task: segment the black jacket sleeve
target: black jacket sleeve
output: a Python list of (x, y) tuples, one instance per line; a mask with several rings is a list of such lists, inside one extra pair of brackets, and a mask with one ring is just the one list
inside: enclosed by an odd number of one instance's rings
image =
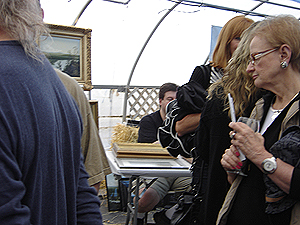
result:
[(180, 109), (179, 115), (177, 119), (179, 120), (188, 114), (197, 113), (201, 113), (203, 109), (204, 104), (206, 100), (207, 95), (207, 91), (206, 91), (209, 86), (209, 84), (211, 68), (209, 65), (203, 65), (201, 66), (197, 66), (194, 70), (192, 75), (188, 83), (185, 84), (178, 88), (177, 96), (178, 104), (181, 110)]

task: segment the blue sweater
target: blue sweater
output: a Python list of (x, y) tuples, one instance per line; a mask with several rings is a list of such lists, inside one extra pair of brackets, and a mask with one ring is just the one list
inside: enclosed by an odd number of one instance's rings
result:
[(102, 224), (101, 220), (100, 205), (94, 189), (88, 186), (87, 177), (82, 161), (80, 147), (80, 142), (82, 130), (80, 115), (75, 103), (66, 90), (47, 59), (43, 58), (43, 63), (32, 59), (26, 55), (21, 45), (15, 41), (1, 41), (0, 46), (0, 170), (0, 224), (32, 224), (36, 225), (73, 224)]

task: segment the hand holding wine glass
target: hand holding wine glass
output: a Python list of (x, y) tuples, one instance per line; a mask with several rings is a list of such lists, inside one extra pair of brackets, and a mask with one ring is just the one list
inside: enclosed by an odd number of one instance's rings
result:
[[(240, 117), (237, 122), (241, 122), (246, 124), (247, 125), (255, 132), (259, 132), (260, 126), (259, 120), (258, 122), (257, 120), (245, 117)], [(239, 150), (240, 155), (239, 157), (241, 161), (244, 161), (246, 158), (244, 154), (243, 154), (241, 150)]]
[[(240, 122), (244, 123), (250, 127), (254, 132), (258, 132), (259, 130), (259, 121), (257, 121), (257, 120), (245, 117), (240, 117), (237, 122)], [(246, 162), (246, 157), (241, 150), (237, 147), (239, 154), (239, 158), (243, 163), (243, 165), (245, 160)], [(247, 175), (243, 172), (242, 173), (242, 168), (238, 169), (236, 169), (228, 172), (234, 173), (245, 176)], [(235, 130), (233, 134), (231, 134), (231, 138), (235, 138), (234, 137), (236, 133)]]
[[(259, 130), (259, 121), (246, 117), (240, 117), (237, 122), (241, 122), (244, 123), (250, 127), (254, 132), (258, 132)], [(236, 122), (235, 112), (234, 107), (233, 100), (229, 92), (228, 96), (230, 109), (232, 122)], [(227, 172), (235, 173), (241, 175), (245, 176), (247, 175), (242, 172), (242, 168), (238, 169), (236, 169), (228, 171)], [(242, 151), (238, 148), (237, 148), (239, 152), (239, 158), (243, 163), (246, 159), (246, 158)], [(233, 139), (236, 133), (235, 131), (229, 136)]]

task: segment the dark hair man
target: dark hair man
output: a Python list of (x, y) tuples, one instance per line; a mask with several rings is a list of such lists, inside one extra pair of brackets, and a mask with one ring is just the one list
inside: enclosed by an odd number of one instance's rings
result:
[(162, 126), (166, 116), (166, 107), (168, 103), (176, 98), (176, 94), (178, 86), (176, 84), (172, 83), (164, 83), (160, 88), (159, 95), (159, 99), (160, 109), (157, 111), (143, 117), (140, 122), (139, 125), (140, 126), (138, 136), (138, 142), (141, 143), (153, 143), (158, 140), (157, 135), (158, 127)]

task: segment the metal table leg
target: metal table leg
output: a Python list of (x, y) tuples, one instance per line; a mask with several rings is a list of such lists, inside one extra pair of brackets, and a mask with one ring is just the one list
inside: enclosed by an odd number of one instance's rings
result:
[[(138, 198), (139, 194), (140, 177), (134, 175), (130, 177), (129, 182), (128, 189), (127, 206), (127, 216), (125, 225), (128, 225), (130, 221), (131, 213), (133, 213), (133, 225), (137, 225), (138, 204), (139, 196)], [(132, 191), (135, 191), (135, 196), (137, 196), (135, 199), (134, 205), (131, 204), (131, 195)], [(135, 188), (132, 188), (132, 184), (134, 180), (136, 180), (136, 184)]]
[[(143, 183), (145, 184), (145, 188), (147, 188), (151, 186), (151, 184), (157, 180), (157, 178), (152, 179), (147, 185), (147, 183), (145, 179), (142, 180), (142, 182), (140, 182), (140, 176), (134, 175), (132, 175), (129, 180), (128, 190), (127, 205), (127, 216), (125, 225), (128, 225), (130, 221), (131, 216), (131, 212), (133, 215), (133, 219), (132, 217), (133, 223), (133, 225), (137, 225), (138, 206), (139, 196), (139, 192), (141, 183)], [(135, 196), (135, 201), (132, 205), (131, 200), (131, 193), (134, 192), (136, 197)], [(145, 218), (144, 216), (143, 224), (146, 225), (147, 223), (147, 213), (145, 213)], [(133, 181), (136, 180), (136, 184), (134, 188), (133, 186)]]

